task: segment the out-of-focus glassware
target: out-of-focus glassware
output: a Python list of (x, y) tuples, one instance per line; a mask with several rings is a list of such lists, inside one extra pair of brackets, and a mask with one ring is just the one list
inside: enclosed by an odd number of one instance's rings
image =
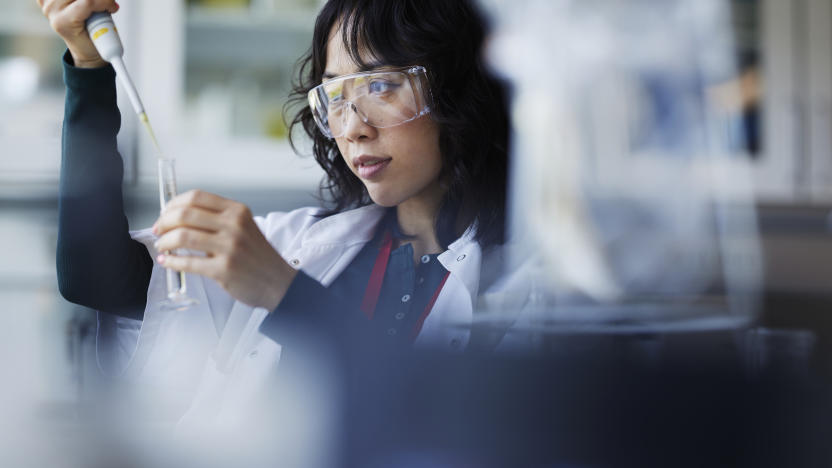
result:
[(251, 141), (281, 141), (286, 139), (288, 130), (282, 117), (282, 110), (291, 89), (295, 61), (303, 54), (312, 38), (312, 31), (319, 6), (316, 2), (305, 0), (202, 0), (186, 2), (183, 51), (185, 63), (183, 70), (183, 130), (187, 137), (221, 139), (243, 139)]
[(0, 146), (5, 150), (0, 161), (0, 197), (8, 199), (21, 199), (29, 197), (53, 196), (57, 192), (60, 163), (61, 131), (65, 92), (61, 76), (62, 71), (60, 57), (66, 47), (62, 40), (52, 31), (36, 2), (8, 0), (0, 0), (0, 72)]
[[(623, 2), (612, 0), (484, 0), (495, 25), (487, 56), (496, 69), (512, 83), (513, 148), (510, 214), (512, 238), (508, 273), (528, 282), (528, 297), (517, 297), (516, 306), (525, 308), (526, 326), (544, 331), (587, 329), (626, 331), (654, 331), (723, 329), (747, 325), (755, 314), (761, 271), (748, 158), (731, 150), (727, 117), (714, 98), (713, 86), (736, 74), (727, 5), (720, 0), (638, 0)], [(480, 315), (482, 321), (505, 320), (517, 311), (503, 306)], [(732, 91), (721, 86), (720, 97)]]

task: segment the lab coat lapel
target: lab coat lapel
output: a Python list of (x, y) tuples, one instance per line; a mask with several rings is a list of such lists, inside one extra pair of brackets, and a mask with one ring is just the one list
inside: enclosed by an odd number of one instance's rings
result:
[(388, 208), (373, 204), (367, 206), (336, 214), (322, 220), (311, 226), (303, 237), (300, 248), (287, 254), (292, 258), (289, 262), (327, 287), (349, 265), (364, 245), (373, 238), (377, 226)]

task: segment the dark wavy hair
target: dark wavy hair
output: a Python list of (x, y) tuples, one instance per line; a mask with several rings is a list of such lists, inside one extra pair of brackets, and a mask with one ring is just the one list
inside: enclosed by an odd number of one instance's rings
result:
[(440, 177), (450, 183), (435, 223), (438, 241), (446, 247), (461, 234), (456, 227), (476, 225), (476, 239), (483, 248), (505, 242), (508, 123), (505, 89), (497, 79), (490, 75), (480, 55), (487, 28), (483, 17), (469, 0), (329, 0), (317, 16), (311, 48), (298, 62), (297, 73), (287, 110), (296, 112), (290, 124), (290, 141), (297, 152), (292, 134), (298, 124), (312, 140), (314, 157), (327, 175), (320, 185), (320, 197), (330, 204), (333, 213), (372, 203), (365, 187), (344, 162), (334, 140), (327, 138), (317, 127), (307, 103), (307, 91), (321, 83), (326, 64), (327, 44), (332, 27), (341, 22), (341, 38), (355, 63), (362, 69), (370, 67), (362, 59), (362, 51), (389, 66), (422, 65), (427, 69), (433, 100), (430, 116), (438, 125), (442, 170)]

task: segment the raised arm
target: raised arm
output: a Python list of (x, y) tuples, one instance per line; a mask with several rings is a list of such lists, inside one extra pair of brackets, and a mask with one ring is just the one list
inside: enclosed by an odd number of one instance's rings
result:
[(68, 301), (132, 318), (142, 318), (153, 263), (144, 246), (130, 238), (123, 206), (122, 190), (123, 164), (117, 149), (116, 138), (120, 125), (120, 115), (116, 106), (115, 73), (95, 52), (83, 26), (84, 20), (93, 11), (114, 11), (118, 8), (113, 1), (38, 1), (52, 27), (65, 41), (69, 49), (64, 58), (64, 79), (67, 89), (62, 140), (62, 161), (59, 194), (59, 228), (56, 259), (59, 290)]

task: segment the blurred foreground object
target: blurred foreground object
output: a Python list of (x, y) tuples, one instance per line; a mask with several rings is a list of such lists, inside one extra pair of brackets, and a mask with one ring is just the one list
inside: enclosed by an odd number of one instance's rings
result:
[[(627, 2), (604, 0), (531, 0), (520, 2), (490, 0), (482, 2), (491, 11), (495, 29), (488, 53), (491, 62), (514, 86), (511, 214), (513, 241), (509, 271), (525, 267), (532, 283), (527, 331), (555, 332), (591, 329), (617, 331), (667, 331), (728, 329), (748, 325), (755, 315), (761, 270), (748, 158), (731, 150), (728, 114), (709, 90), (736, 74), (727, 5), (721, 1), (640, 0)], [(482, 322), (497, 320), (509, 311), (496, 309), (482, 315)], [(723, 84), (718, 91), (721, 100), (741, 90)]]

